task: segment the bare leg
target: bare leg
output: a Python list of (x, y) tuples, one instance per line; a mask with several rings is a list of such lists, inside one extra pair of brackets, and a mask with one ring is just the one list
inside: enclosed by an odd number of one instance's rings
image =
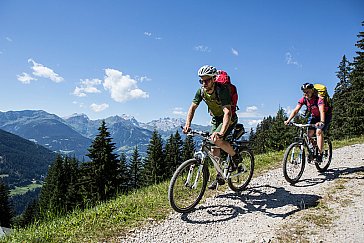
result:
[(221, 154), (220, 148), (216, 147), (211, 149), (212, 154), (216, 157), (220, 157), (220, 152)]
[(215, 144), (229, 154), (229, 155), (234, 156), (236, 154), (233, 148), (230, 144), (230, 143), (222, 139), (219, 139), (215, 141)]
[(324, 135), (321, 129), (317, 129), (316, 131), (317, 141), (317, 145), (320, 153), (322, 153), (324, 140)]

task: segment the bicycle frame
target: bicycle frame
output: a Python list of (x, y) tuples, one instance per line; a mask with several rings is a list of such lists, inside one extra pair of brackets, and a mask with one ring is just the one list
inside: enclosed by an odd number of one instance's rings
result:
[[(221, 154), (219, 157), (212, 154), (211, 149), (214, 145), (206, 136), (205, 138), (203, 134), (196, 133), (199, 135), (203, 137), (202, 145), (201, 146), (199, 151), (195, 152), (194, 157), (195, 159), (199, 160), (201, 164), (200, 167), (198, 171), (198, 175), (200, 175), (203, 168), (204, 162), (208, 156), (211, 160), (216, 171), (226, 180), (230, 178), (231, 174), (228, 170), (228, 166), (232, 157), (228, 154), (227, 153), (227, 157), (221, 164), (222, 157), (221, 159)], [(235, 141), (231, 135), (229, 135), (226, 140), (230, 142), (230, 143), (234, 148), (237, 147), (241, 146), (244, 147), (248, 147), (248, 142), (246, 142), (242, 141), (239, 146), (238, 141)], [(232, 177), (237, 176), (239, 175), (235, 175)]]
[(198, 175), (200, 175), (206, 159), (208, 157), (210, 158), (212, 162), (214, 167), (217, 171), (224, 179), (228, 179), (231, 173), (227, 173), (227, 165), (230, 160), (230, 155), (228, 155), (227, 160), (223, 163), (226, 164), (226, 168), (221, 168), (220, 163), (221, 157), (214, 156), (211, 151), (211, 147), (214, 145), (209, 145), (209, 140), (206, 138), (204, 138), (200, 149), (199, 151), (195, 152), (194, 157), (199, 160), (201, 164), (199, 169), (198, 171)]
[[(300, 124), (292, 123), (292, 125), (299, 127), (300, 131), (299, 132), (299, 137), (296, 137), (296, 141), (301, 144), (301, 145), (306, 147), (309, 154), (309, 158), (311, 159), (314, 155), (314, 151), (311, 150), (309, 145), (313, 145), (311, 141), (311, 139), (315, 139), (315, 137), (311, 137), (311, 138), (308, 136), (308, 128), (311, 127), (315, 127), (315, 125), (313, 124)], [(304, 131), (306, 128), (306, 132)]]
[(187, 134), (187, 136), (198, 136), (203, 137), (198, 147), (200, 149), (194, 153), (194, 157), (183, 162), (181, 164), (176, 170), (173, 175), (168, 190), (168, 197), (171, 207), (176, 211), (180, 213), (186, 213), (191, 211), (197, 205), (204, 195), (210, 175), (208, 160), (210, 158), (216, 171), (227, 183), (230, 189), (237, 192), (244, 190), (248, 185), (253, 175), (254, 167), (254, 156), (248, 146), (249, 142), (237, 140), (243, 135), (242, 125), (230, 136), (229, 134), (225, 140), (228, 141), (239, 154), (241, 158), (237, 164), (233, 164), (238, 168), (232, 169), (232, 160), (231, 156), (227, 154), (225, 160), (225, 155), (218, 156), (214, 156), (214, 151), (212, 150), (216, 145), (211, 141), (209, 132), (190, 130)]
[[(314, 144), (316, 137), (309, 137), (309, 127), (315, 127), (315, 124), (302, 124), (290, 123), (290, 125), (295, 126), (299, 128), (299, 136), (295, 138), (295, 142), (291, 143), (287, 148), (284, 154), (283, 163), (283, 173), (285, 178), (289, 183), (294, 184), (298, 182), (302, 175), (305, 167), (305, 162), (315, 165), (316, 169), (320, 172), (325, 172), (328, 168), (331, 162), (332, 154), (332, 145), (329, 137), (325, 137), (323, 151), (319, 155), (319, 150), (317, 146), (317, 140)], [(308, 153), (304, 152), (306, 147), (307, 152)]]

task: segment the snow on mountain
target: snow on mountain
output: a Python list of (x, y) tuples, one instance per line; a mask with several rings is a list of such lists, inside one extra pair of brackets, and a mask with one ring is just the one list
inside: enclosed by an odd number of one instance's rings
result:
[(167, 117), (165, 118), (161, 118), (157, 120), (154, 120), (150, 122), (142, 124), (141, 122), (140, 126), (144, 128), (149, 130), (153, 130), (155, 129), (159, 131), (164, 131), (164, 132), (178, 129), (185, 124), (185, 120), (180, 118), (171, 118)]

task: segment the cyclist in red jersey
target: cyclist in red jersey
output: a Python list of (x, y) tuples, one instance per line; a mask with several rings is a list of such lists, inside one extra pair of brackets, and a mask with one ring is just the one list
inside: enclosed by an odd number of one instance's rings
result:
[[(297, 105), (290, 115), (288, 119), (284, 122), (286, 126), (295, 116), (299, 111), (303, 105), (307, 106), (308, 110), (311, 114), (308, 121), (308, 124), (315, 124), (316, 127), (317, 145), (320, 153), (317, 159), (318, 163), (322, 161), (322, 153), (324, 141), (324, 134), (327, 130), (331, 121), (332, 115), (332, 109), (323, 98), (319, 97), (317, 92), (314, 88), (314, 85), (310, 83), (306, 83), (301, 86), (301, 89), (305, 95), (299, 100)], [(309, 131), (308, 137), (312, 137), (313, 136), (315, 128), (311, 128)]]

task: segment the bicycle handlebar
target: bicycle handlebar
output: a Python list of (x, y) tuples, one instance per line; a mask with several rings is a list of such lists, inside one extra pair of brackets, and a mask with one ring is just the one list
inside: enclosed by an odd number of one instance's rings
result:
[[(185, 135), (190, 136), (198, 135), (203, 137), (206, 138), (210, 137), (210, 133), (205, 131), (194, 130), (190, 128), (187, 134)], [(183, 129), (182, 125), (181, 128)]]
[(210, 137), (210, 133), (209, 132), (194, 130), (191, 129), (187, 134), (187, 136), (190, 136), (199, 135), (203, 137), (208, 138)]
[(301, 128), (308, 127), (315, 127), (316, 129), (316, 125), (314, 124), (300, 124), (292, 122), (288, 123), (289, 126), (296, 126)]

